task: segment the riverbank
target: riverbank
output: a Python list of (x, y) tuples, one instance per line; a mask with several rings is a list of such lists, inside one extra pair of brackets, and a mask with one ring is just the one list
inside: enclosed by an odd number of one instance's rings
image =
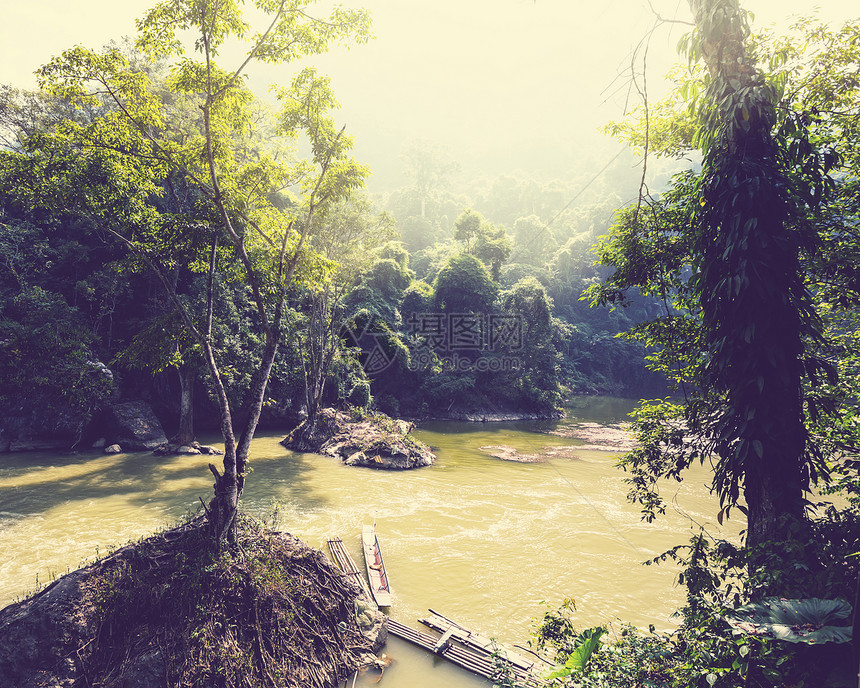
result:
[(505, 422), (529, 420), (557, 420), (565, 417), (565, 413), (560, 410), (545, 412), (507, 411), (501, 411), (489, 409), (464, 412), (451, 412), (438, 416), (433, 416), (432, 420), (447, 420), (485, 423), (490, 422)]
[(156, 685), (204, 685), (214, 687), (273, 684), (275, 676), (281, 684), (319, 688), (334, 686), (361, 667), (372, 663), (385, 638), (384, 617), (367, 604), (360, 589), (336, 570), (322, 554), (288, 534), (268, 530), (248, 517), (241, 517), (236, 552), (216, 552), (202, 518), (126, 546), (95, 563), (65, 575), (34, 596), (0, 610), (0, 688), (26, 688), (47, 685), (121, 685), (127, 688), (149, 688)]

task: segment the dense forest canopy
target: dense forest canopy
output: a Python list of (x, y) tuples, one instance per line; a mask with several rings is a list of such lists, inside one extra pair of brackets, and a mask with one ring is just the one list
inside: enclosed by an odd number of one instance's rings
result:
[[(622, 181), (610, 174), (546, 184), (505, 175), (476, 190), (451, 185), (457, 162), (435, 147), (415, 146), (403, 154), (409, 185), (371, 201), (360, 194), (369, 170), (350, 156), (354, 138), (329, 114), (339, 106), (328, 79), (310, 65), (297, 69), (290, 85), (275, 87), (276, 108), (260, 100), (245, 85), (255, 66), (303, 60), (350, 41), (361, 45), (369, 38), (369, 17), (365, 12), (336, 9), (325, 19), (312, 17), (299, 3), (259, 4), (259, 29), (252, 28), (235, 3), (176, 2), (158, 4), (140, 18), (138, 40), (93, 51), (79, 46), (66, 51), (39, 69), (39, 92), (4, 88), (2, 178), (5, 258), (3, 327), (7, 380), (1, 399), (7, 439), (47, 434), (82, 447), (93, 441), (92, 421), (113, 401), (142, 397), (152, 403), (181, 444), (194, 439), (195, 423), (216, 421), (226, 445), (223, 472), (211, 466), (218, 487), (211, 507), (219, 538), (229, 531), (244, 481), (248, 450), (258, 423), (308, 417), (310, 433), (322, 405), (352, 405), (414, 416), (512, 413), (557, 416), (566, 391), (636, 393), (662, 389), (662, 378), (645, 370), (642, 345), (613, 338), (643, 313), (589, 311), (579, 296), (598, 277), (589, 246), (608, 227), (619, 196), (603, 197), (598, 188)], [(229, 40), (247, 42), (248, 52), (231, 67), (223, 62)]]
[[(363, 46), (372, 37), (369, 13), (337, 7), (316, 17), (299, 1), (256, 2), (255, 28), (233, 0), (165, 0), (141, 16), (137, 40), (98, 49), (70, 48), (40, 68), (38, 90), (0, 90), (0, 412), (3, 440), (49, 435), (72, 446), (91, 447), (94, 420), (119, 399), (146, 399), (183, 445), (203, 426), (220, 429), (226, 450), (207, 512), (216, 542), (231, 540), (254, 433), (260, 423), (313, 430), (324, 406), (412, 417), (559, 416), (567, 395), (599, 393), (645, 397), (633, 420), (639, 446), (621, 459), (634, 499), (650, 521), (665, 511), (664, 479), (681, 480), (693, 462), (710, 462), (722, 519), (742, 511), (748, 525), (743, 546), (699, 536), (662, 556), (682, 561), (689, 596), (680, 630), (650, 675), (681, 685), (787, 685), (827, 658), (781, 649), (771, 637), (737, 643), (730, 618), (744, 603), (764, 605), (770, 595), (791, 598), (791, 609), (806, 609), (812, 598), (848, 598), (856, 575), (860, 449), (858, 126), (860, 24), (802, 19), (788, 33), (755, 32), (735, 0), (695, 0), (683, 46), (690, 63), (673, 69), (674, 90), (655, 102), (634, 66), (630, 82), (643, 103), (606, 129), (628, 144), (598, 170), (573, 164), (565, 174), (542, 176), (520, 172), (462, 175), (469, 165), (449, 148), (419, 140), (401, 149), (401, 184), (371, 193), (349, 122), (343, 123), (332, 80), (308, 63), (340, 44)], [(583, 669), (602, 632), (575, 635), (564, 610), (548, 613), (538, 633), (567, 663), (558, 680)], [(250, 89), (253, 71), (272, 63), (294, 65), (290, 80), (274, 88), (274, 104)], [(843, 491), (849, 508), (817, 513), (814, 492)], [(650, 641), (620, 641), (621, 653), (651, 653)], [(232, 64), (227, 39), (244, 41), (247, 51)]]

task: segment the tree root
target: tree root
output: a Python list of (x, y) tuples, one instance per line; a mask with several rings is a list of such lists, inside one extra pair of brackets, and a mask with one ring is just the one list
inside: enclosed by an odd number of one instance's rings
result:
[(372, 648), (355, 621), (355, 599), (361, 594), (354, 582), (343, 578), (324, 556), (285, 534), (266, 532), (250, 519), (239, 517), (236, 528), (241, 551), (216, 551), (204, 519), (146, 540), (100, 568), (87, 589), (85, 606), (93, 617), (95, 638), (80, 646), (80, 656), (91, 685), (120, 684), (127, 672), (140, 671), (141, 662), (164, 662), (155, 675), (166, 674), (168, 686), (199, 685), (223, 688), (247, 685), (271, 688), (334, 688), (365, 664)]

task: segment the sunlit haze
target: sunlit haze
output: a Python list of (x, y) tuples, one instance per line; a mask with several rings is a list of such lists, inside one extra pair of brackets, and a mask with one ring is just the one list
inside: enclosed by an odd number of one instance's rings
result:
[[(547, 177), (557, 176), (578, 165), (598, 166), (614, 154), (619, 145), (598, 132), (608, 120), (621, 118), (628, 100), (630, 57), (635, 46), (655, 23), (655, 11), (664, 19), (685, 22), (691, 19), (687, 1), (608, 0), (596, 3), (567, 0), (368, 0), (355, 3), (372, 11), (376, 40), (350, 50), (337, 50), (314, 61), (330, 77), (343, 107), (338, 117), (357, 138), (357, 155), (375, 169), (374, 187), (396, 180), (402, 146), (418, 138), (445, 147), (466, 171), (495, 174), (520, 172)], [(31, 0), (27, 3), (6, 1), (0, 33), (1, 81), (25, 88), (34, 86), (33, 70), (75, 43), (95, 48), (134, 32), (134, 22), (153, 0)], [(649, 94), (660, 95), (663, 75), (678, 58), (674, 47), (688, 27), (681, 23), (657, 29), (648, 50)], [(790, 17), (814, 11), (803, 0), (747, 0), (741, 4), (755, 14), (755, 26), (788, 25)], [(252, 81), (262, 95), (272, 82), (288, 83), (295, 66), (284, 66), (261, 73)], [(837, 0), (820, 7), (822, 17), (838, 21), (857, 16), (854, 1)]]

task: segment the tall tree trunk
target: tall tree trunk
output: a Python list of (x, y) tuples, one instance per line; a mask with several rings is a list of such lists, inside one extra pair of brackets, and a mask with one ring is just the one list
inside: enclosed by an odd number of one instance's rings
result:
[(235, 524), (239, 495), (236, 453), (236, 442), (233, 427), (232, 413), (226, 391), (217, 366), (211, 344), (208, 338), (201, 338), (205, 361), (211, 377), (219, 408), (221, 433), (224, 440), (223, 475), (213, 464), (209, 463), (209, 468), (215, 478), (214, 495), (207, 508), (207, 518), (210, 529), (218, 548), (226, 540), (233, 541), (235, 534)]
[(264, 404), (266, 389), (277, 352), (280, 338), (280, 307), (275, 318), (276, 327), (267, 337), (266, 345), (260, 365), (255, 373), (249, 394), (247, 414), (244, 427), (238, 443), (236, 459), (237, 463), (238, 497), (242, 495), (251, 442), (254, 436)]
[(180, 408), (179, 429), (174, 441), (180, 445), (190, 445), (195, 439), (193, 421), (193, 394), (196, 375), (196, 367), (187, 363), (184, 363), (178, 367), (181, 394), (180, 399)]
[(807, 300), (798, 258), (799, 248), (787, 225), (791, 211), (777, 159), (777, 151), (771, 132), (775, 119), (773, 96), (745, 49), (745, 26), (737, 0), (690, 0), (699, 34), (702, 57), (712, 78), (708, 96), (714, 108), (704, 126), (709, 136), (705, 156), (701, 222), (697, 248), (699, 289), (704, 321), (710, 340), (710, 355), (704, 381), (726, 396), (726, 409), (713, 425), (720, 457), (714, 486), (734, 499), (741, 479), (748, 510), (748, 543), (753, 545), (776, 536), (782, 516), (803, 516), (803, 467), (806, 438), (802, 401), (804, 310)]

